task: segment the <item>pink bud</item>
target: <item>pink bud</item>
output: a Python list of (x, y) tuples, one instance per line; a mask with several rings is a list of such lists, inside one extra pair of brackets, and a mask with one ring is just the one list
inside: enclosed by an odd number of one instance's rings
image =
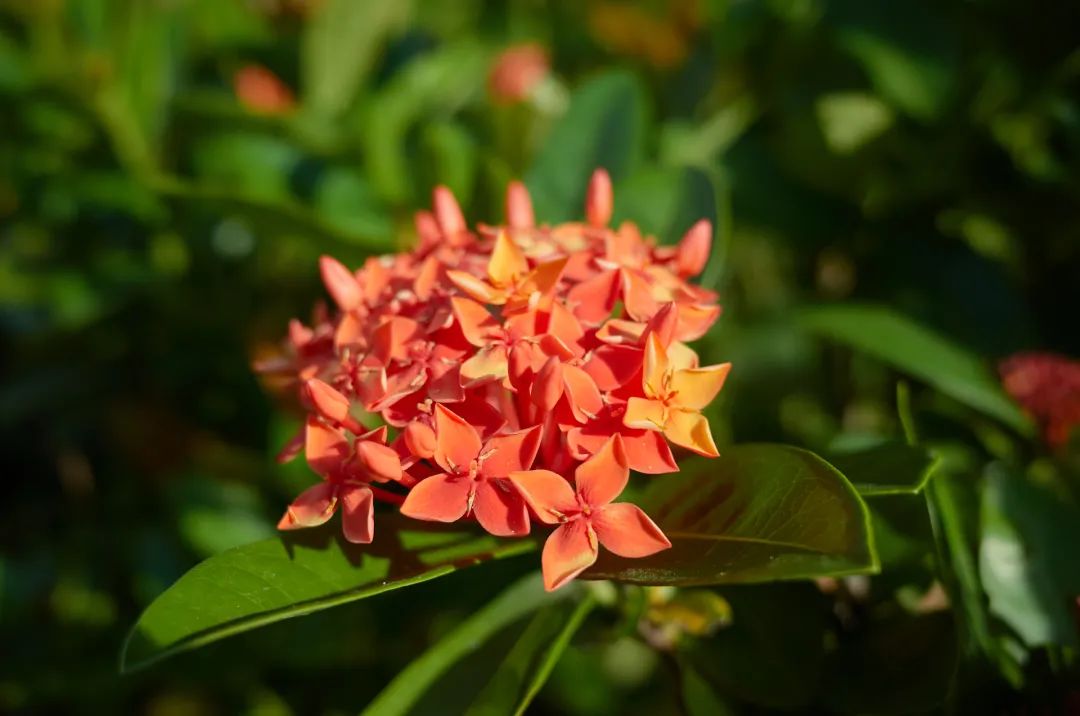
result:
[(698, 275), (704, 269), (709, 257), (712, 238), (712, 225), (707, 219), (701, 219), (691, 227), (679, 243), (676, 256), (677, 272), (681, 277), (690, 277)]
[(433, 456), (436, 448), (436, 438), (434, 430), (428, 425), (422, 422), (414, 420), (404, 428), (403, 433), (405, 444), (409, 451), (419, 459), (428, 459)]
[(610, 222), (613, 209), (613, 192), (610, 177), (605, 169), (596, 169), (591, 177), (587, 192), (585, 210), (588, 223), (597, 227), (606, 227)]
[(467, 232), (467, 225), (459, 204), (450, 189), (445, 186), (441, 185), (434, 189), (433, 197), (434, 213), (438, 224), (444, 236), (455, 236)]
[(313, 378), (305, 384), (309, 398), (317, 412), (326, 420), (343, 425), (346, 429), (358, 433), (364, 432), (363, 426), (358, 423), (350, 414), (350, 402), (346, 397), (334, 388), (321, 380)]
[(362, 293), (355, 276), (342, 264), (334, 258), (324, 255), (319, 258), (320, 273), (325, 286), (330, 295), (342, 310), (349, 311), (356, 307), (362, 301)]
[(531, 393), (532, 400), (543, 412), (551, 411), (562, 396), (564, 386), (562, 372), (562, 363), (554, 356), (547, 360), (537, 373)]
[(512, 228), (524, 229), (531, 228), (535, 225), (534, 213), (530, 195), (526, 186), (521, 181), (513, 181), (507, 186), (506, 203), (506, 212), (508, 225)]

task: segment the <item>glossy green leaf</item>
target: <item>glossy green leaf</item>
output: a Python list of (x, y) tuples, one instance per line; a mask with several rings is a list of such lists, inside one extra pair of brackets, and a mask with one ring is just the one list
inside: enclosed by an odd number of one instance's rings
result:
[(355, 2), (351, 0), (327, 0), (319, 4), (304, 28), (301, 47), (303, 93), (305, 104), (317, 113), (329, 116), (338, 115), (347, 109), (377, 58), (377, 54), (390, 31), (407, 17), (411, 4), (405, 0), (398, 2)]
[(646, 116), (645, 102), (641, 86), (633, 75), (624, 71), (612, 71), (593, 78), (574, 91), (569, 109), (546, 139), (526, 177), (526, 182), (532, 195), (537, 216), (548, 222), (564, 221), (581, 217), (584, 198), (589, 178), (597, 167), (606, 168), (616, 182), (627, 174), (639, 160), (644, 147)]
[(484, 561), (515, 555), (536, 548), (531, 540), (502, 540), (460, 529), (408, 529), (416, 524), (390, 514), (379, 516), (375, 542), (370, 545), (351, 545), (341, 538), (336, 524), (230, 549), (195, 566), (153, 602), (140, 617), (124, 645), (120, 667), (125, 671), (144, 666), (177, 652), (201, 646), (250, 629), (426, 581)]
[(1008, 472), (1003, 466), (994, 463), (988, 470), (982, 497), (981, 515), (982, 533), (979, 556), (979, 563), (983, 586), (990, 600), (990, 611), (1010, 625), (1029, 646), (1055, 644), (1080, 646), (1080, 633), (1075, 616), (1080, 586), (1080, 509), (1059, 500), (1052, 493)]
[(702, 585), (763, 582), (876, 572), (878, 567), (866, 505), (843, 475), (827, 462), (809, 451), (787, 446), (762, 444), (728, 447), (720, 458), (685, 463), (683, 472), (651, 480), (640, 504), (664, 531), (673, 544), (672, 548), (642, 559), (621, 559), (602, 550), (597, 565), (585, 573), (588, 578), (603, 578), (642, 584)]
[(958, 401), (985, 413), (1026, 434), (1033, 432), (1031, 422), (1020, 409), (1004, 392), (997, 378), (984, 362), (939, 334), (886, 307), (874, 305), (845, 304), (822, 306), (806, 309), (800, 313), (800, 322), (810, 330), (846, 344), (929, 384)]
[(939, 460), (926, 449), (896, 441), (885, 440), (850, 448), (846, 446), (830, 451), (827, 456), (830, 463), (843, 473), (863, 498), (895, 495), (913, 495), (921, 493)]
[(561, 656), (593, 607), (595, 601), (587, 595), (576, 603), (564, 602), (550, 605), (537, 613), (467, 712), (466, 716), (520, 716), (540, 691)]
[(580, 587), (550, 593), (545, 591), (539, 575), (535, 574), (519, 580), (497, 596), (494, 600), (465, 620), (397, 675), (363, 712), (362, 716), (404, 716), (423, 695), (426, 690), (455, 663), (477, 649), (494, 634), (540, 608), (580, 595)]

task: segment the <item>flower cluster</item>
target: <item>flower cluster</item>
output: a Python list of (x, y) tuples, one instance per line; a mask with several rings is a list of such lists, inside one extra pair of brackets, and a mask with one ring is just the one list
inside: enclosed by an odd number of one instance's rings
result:
[(318, 311), (312, 326), (290, 323), (286, 354), (260, 368), (288, 376), (308, 413), (303, 431), (282, 452), (283, 461), (302, 453), (323, 481), (301, 494), (288, 508), (278, 528), (291, 529), (324, 524), (340, 506), (345, 539), (362, 544), (373, 540), (375, 499), (398, 505), (406, 517), (442, 522), (474, 519), (492, 535), (511, 537), (529, 534), (531, 521), (556, 526), (541, 555), (546, 588), (562, 586), (596, 561), (599, 544), (623, 557), (644, 557), (671, 546), (661, 530), (634, 504), (613, 502), (625, 488), (630, 470), (653, 474), (678, 471), (670, 445), (710, 457), (718, 454), (702, 410), (721, 390), (730, 364), (703, 366), (686, 343), (702, 336), (720, 315), (715, 293), (687, 282), (702, 271), (710, 252), (711, 226), (704, 220), (693, 226), (677, 246), (658, 246), (631, 222), (609, 229), (613, 200), (609, 175), (598, 169), (588, 187), (585, 224), (536, 225), (528, 191), (518, 182), (507, 188), (507, 225), (469, 228), (453, 195), (442, 186), (434, 191), (434, 211), (417, 213), (418, 246), (411, 252), (371, 259), (354, 272), (329, 256), (321, 258), (322, 279), (339, 312)]

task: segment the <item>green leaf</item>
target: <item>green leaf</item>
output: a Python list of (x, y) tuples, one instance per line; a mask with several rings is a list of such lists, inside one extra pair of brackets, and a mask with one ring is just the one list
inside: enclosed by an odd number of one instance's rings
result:
[(724, 589), (721, 594), (731, 603), (733, 615), (732, 624), (709, 638), (689, 641), (684, 648), (686, 658), (699, 674), (721, 694), (769, 708), (790, 710), (808, 705), (815, 697), (824, 665), (826, 625), (830, 616), (828, 600), (811, 584), (786, 584)]
[(995, 375), (981, 360), (937, 333), (926, 328), (887, 307), (872, 305), (847, 304), (823, 306), (802, 310), (799, 321), (812, 331), (838, 341), (887, 363), (899, 370), (924, 381), (954, 399), (1001, 421), (1024, 434), (1031, 434), (1034, 427), (1021, 410), (1003, 391)]
[(561, 656), (593, 607), (595, 601), (588, 594), (575, 604), (566, 602), (550, 605), (537, 613), (495, 673), (467, 712), (467, 716), (502, 716), (509, 714), (520, 716), (540, 691)]
[(647, 167), (637, 171), (620, 184), (615, 194), (613, 224), (617, 225), (626, 220), (636, 221), (644, 232), (656, 235), (661, 243), (676, 243), (695, 222), (707, 218), (715, 229), (717, 225), (717, 192), (709, 175), (703, 170), (692, 168)]
[(120, 658), (123, 672), (142, 667), (181, 651), (195, 648), (250, 629), (426, 581), (484, 561), (516, 555), (536, 548), (532, 540), (501, 540), (460, 529), (407, 529), (404, 525), (416, 525), (393, 514), (379, 515), (375, 542), (369, 545), (353, 545), (342, 540), (335, 525), (230, 549), (197, 565), (155, 600), (140, 617), (126, 641)]
[(928, 712), (945, 701), (957, 667), (958, 651), (956, 628), (951, 612), (937, 612), (915, 616), (903, 614), (872, 618), (852, 634), (842, 634), (839, 647), (827, 660), (822, 692), (829, 711), (844, 713), (904, 714)]
[(981, 505), (982, 540), (980, 545), (979, 560), (982, 582), (990, 601), (990, 610), (1012, 627), (1029, 646), (1055, 645), (1080, 646), (1075, 612), (1080, 586), (1080, 510), (1057, 499), (1052, 493), (1010, 473), (1000, 463), (988, 467)]
[(536, 610), (580, 594), (580, 587), (550, 593), (544, 591), (540, 577), (534, 574), (520, 580), (505, 590), (490, 603), (463, 622), (398, 674), (363, 712), (362, 716), (400, 716), (406, 714), (432, 684), (456, 662), (477, 649), (497, 632)]
[(656, 585), (690, 585), (752, 583), (877, 572), (878, 567), (866, 505), (843, 475), (814, 453), (793, 447), (761, 444), (729, 447), (719, 459), (686, 463), (683, 472), (651, 480), (640, 504), (672, 540), (672, 548), (642, 559), (622, 559), (602, 550), (597, 565), (586, 572), (586, 577)]
[(411, 3), (404, 0), (397, 2), (356, 2), (352, 0), (327, 0), (320, 4), (305, 25), (301, 43), (302, 86), (305, 105), (318, 114), (331, 117), (341, 114), (349, 107), (366, 75), (372, 68), (378, 53), (388, 34), (408, 17)]
[(734, 716), (735, 711), (726, 704), (714, 691), (707, 681), (691, 666), (687, 663), (680, 663), (682, 699), (688, 716)]
[(926, 449), (897, 441), (883, 440), (853, 449), (838, 449), (828, 454), (829, 462), (845, 475), (863, 498), (896, 495), (914, 495), (922, 492), (939, 460)]
[(544, 143), (526, 177), (538, 219), (548, 222), (566, 221), (581, 216), (588, 181), (595, 168), (605, 168), (616, 181), (629, 174), (640, 158), (644, 147), (646, 116), (644, 93), (637, 79), (626, 71), (613, 71), (595, 77), (581, 86), (573, 93), (568, 111), (556, 125)]

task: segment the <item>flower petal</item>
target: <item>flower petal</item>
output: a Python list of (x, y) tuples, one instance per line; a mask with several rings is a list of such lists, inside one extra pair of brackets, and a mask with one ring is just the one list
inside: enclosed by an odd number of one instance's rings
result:
[(610, 176), (603, 168), (594, 170), (588, 185), (586, 197), (585, 212), (588, 223), (596, 227), (604, 227), (608, 225), (611, 219), (613, 208), (613, 191)]
[(381, 323), (375, 330), (372, 336), (371, 355), (384, 365), (388, 364), (392, 360), (405, 358), (408, 354), (407, 349), (408, 344), (422, 338), (424, 334), (422, 327), (417, 321), (399, 316), (394, 316)]
[(622, 557), (633, 558), (644, 557), (671, 547), (671, 543), (656, 524), (638, 506), (628, 503), (617, 503), (603, 506), (592, 516), (592, 524), (600, 544), (610, 551)]
[(460, 375), (466, 387), (471, 387), (506, 378), (509, 373), (509, 365), (507, 347), (501, 344), (493, 344), (480, 349), (470, 358), (461, 364)]
[(579, 508), (573, 489), (564, 477), (549, 470), (530, 470), (510, 473), (509, 479), (539, 519), (548, 524), (558, 524), (562, 516), (576, 513)]
[(445, 470), (450, 473), (467, 472), (471, 462), (477, 458), (482, 448), (481, 439), (476, 430), (465, 420), (441, 405), (436, 405), (435, 412), (436, 448), (434, 454), (435, 461)]
[(421, 459), (428, 459), (434, 456), (437, 442), (434, 430), (431, 426), (417, 419), (408, 423), (402, 432), (404, 443), (411, 454)]
[(450, 270), (446, 273), (450, 281), (463, 292), (473, 299), (485, 304), (503, 304), (506, 299), (506, 293), (501, 289), (493, 286), (481, 279), (465, 271)]
[(339, 430), (330, 427), (315, 417), (309, 417), (305, 427), (305, 454), (308, 464), (312, 470), (321, 476), (327, 477), (349, 457), (350, 449), (346, 436)]
[(527, 429), (505, 435), (490, 438), (484, 446), (482, 452), (483, 457), (480, 469), (480, 474), (490, 478), (502, 478), (512, 473), (528, 470), (532, 466), (539, 448), (542, 433), (541, 426), (537, 425)]
[(344, 311), (350, 311), (361, 303), (363, 294), (355, 275), (346, 268), (342, 263), (330, 256), (324, 255), (319, 258), (320, 273), (325, 287), (338, 306)]
[(583, 423), (595, 418), (604, 407), (602, 395), (593, 380), (585, 370), (576, 366), (565, 365), (562, 372), (567, 396), (571, 411), (578, 422)]
[(459, 325), (466, 340), (475, 347), (482, 347), (490, 343), (493, 333), (498, 334), (502, 331), (500, 324), (483, 305), (469, 298), (459, 297), (452, 297), (451, 302), (453, 314)]
[(625, 385), (642, 370), (643, 351), (636, 347), (621, 345), (601, 345), (594, 350), (584, 367), (601, 391), (610, 391)]
[(628, 401), (623, 420), (624, 425), (633, 428), (645, 430), (663, 430), (666, 423), (668, 412), (664, 404), (659, 401), (632, 397)]
[(573, 287), (567, 295), (569, 304), (575, 316), (583, 322), (595, 325), (601, 323), (610, 316), (615, 304), (618, 292), (619, 282), (619, 271), (615, 270), (603, 271)]
[(342, 527), (345, 538), (349, 543), (367, 544), (372, 542), (374, 535), (374, 499), (372, 491), (368, 487), (358, 486), (347, 486), (341, 490)]
[(497, 286), (507, 286), (523, 276), (529, 271), (528, 262), (524, 254), (506, 231), (500, 231), (496, 237), (487, 268), (488, 274), (492, 282)]
[(653, 317), (659, 309), (659, 303), (652, 297), (652, 287), (644, 274), (630, 270), (622, 270), (622, 295), (627, 314), (637, 321), (646, 321)]
[(520, 181), (512, 181), (508, 184), (506, 196), (506, 213), (507, 223), (511, 228), (522, 229), (532, 228), (535, 224), (534, 212), (529, 192), (524, 183)]
[(649, 333), (646, 343), (643, 366), (643, 389), (646, 397), (653, 398), (664, 398), (664, 388), (670, 368), (667, 352), (659, 337), (654, 333)]
[(332, 483), (324, 481), (305, 490), (290, 505), (276, 527), (280, 530), (287, 530), (318, 526), (328, 521), (332, 515), (337, 505), (337, 500), (335, 494), (335, 487)]
[(529, 534), (530, 526), (526, 504), (518, 492), (506, 480), (496, 479), (488, 479), (477, 482), (473, 510), (477, 520), (486, 531), (495, 536), (523, 536)]
[(434, 213), (439, 227), (444, 235), (450, 237), (467, 232), (467, 225), (460, 206), (450, 189), (440, 184), (433, 190), (433, 203)]
[(563, 370), (563, 365), (558, 357), (552, 356), (547, 360), (536, 374), (531, 389), (530, 396), (533, 402), (545, 413), (551, 412), (562, 396), (564, 391)]
[(575, 473), (576, 492), (587, 504), (595, 508), (608, 504), (623, 491), (629, 478), (629, 470), (621, 436), (614, 435), (592, 456), (578, 467)]
[(672, 455), (670, 447), (660, 432), (649, 430), (629, 430), (621, 433), (628, 464), (631, 470), (647, 474), (662, 474), (680, 471)]
[(402, 476), (402, 468), (399, 456), (392, 448), (372, 441), (365, 440), (356, 442), (355, 448), (358, 465), (364, 478), (376, 481), (400, 480)]
[(663, 434), (673, 443), (687, 448), (701, 455), (708, 457), (717, 457), (719, 453), (713, 440), (707, 419), (698, 412), (679, 410), (671, 410)]
[(455, 522), (467, 513), (469, 496), (474, 484), (473, 480), (467, 477), (458, 477), (445, 474), (437, 474), (422, 480), (411, 489), (400, 508), (401, 514), (416, 519), (441, 522)]
[(542, 555), (542, 569), (546, 591), (552, 591), (566, 584), (596, 561), (598, 552), (596, 538), (585, 520), (574, 520), (561, 526), (550, 535), (545, 544)]
[(684, 278), (696, 276), (701, 273), (704, 269), (709, 257), (712, 239), (712, 225), (708, 220), (702, 219), (693, 225), (686, 233), (679, 243), (676, 254), (676, 268), (679, 275)]
[(671, 390), (678, 395), (673, 398), (678, 406), (689, 410), (700, 410), (706, 407), (716, 396), (723, 386), (731, 367), (730, 362), (701, 368), (677, 370), (673, 372), (671, 379)]

